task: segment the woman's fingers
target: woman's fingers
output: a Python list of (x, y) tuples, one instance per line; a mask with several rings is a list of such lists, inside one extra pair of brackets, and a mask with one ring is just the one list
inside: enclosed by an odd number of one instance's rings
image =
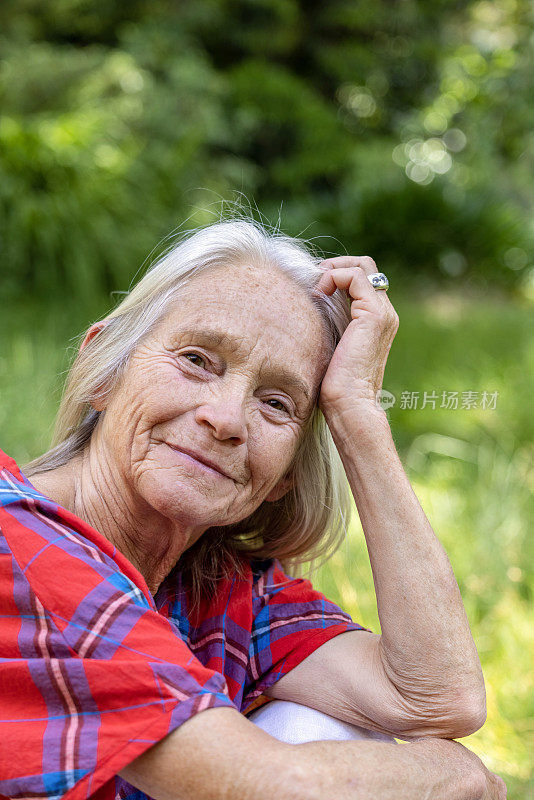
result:
[(370, 272), (377, 272), (379, 271), (374, 260), (368, 256), (364, 255), (362, 256), (342, 256), (326, 259), (321, 262), (320, 266), (324, 265), (333, 268), (344, 268), (356, 266), (361, 266)]
[[(316, 289), (323, 291), (327, 294), (333, 294), (331, 275), (333, 270), (351, 269), (358, 268), (367, 276), (380, 271), (375, 261), (370, 256), (340, 256), (322, 261), (320, 265), (325, 270), (316, 285)], [(387, 296), (386, 291), (382, 290), (377, 291), (387, 300)], [(372, 288), (373, 292), (377, 292), (367, 278), (366, 278), (368, 285)]]
[[(346, 290), (352, 300), (351, 313), (354, 319), (358, 316), (358, 310), (376, 311), (390, 323), (398, 328), (399, 318), (385, 291), (375, 289), (366, 276), (377, 271), (375, 262), (367, 257), (340, 257), (340, 259), (333, 259), (326, 263), (336, 262), (331, 269), (327, 268), (316, 285), (316, 291), (321, 291), (328, 295), (332, 295), (336, 289)], [(348, 261), (352, 263), (348, 266), (343, 266)], [(361, 261), (365, 259), (364, 264), (356, 263)]]
[(357, 294), (359, 297), (366, 296), (371, 298), (376, 291), (371, 284), (362, 268), (354, 266), (350, 268), (340, 267), (328, 270), (322, 275), (316, 288), (328, 295), (331, 295), (338, 288), (348, 291), (352, 299), (358, 299)]

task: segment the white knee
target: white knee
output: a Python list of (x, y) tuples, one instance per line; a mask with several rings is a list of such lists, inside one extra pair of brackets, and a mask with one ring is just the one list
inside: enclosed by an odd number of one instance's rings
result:
[(250, 714), (249, 719), (272, 736), (287, 743), (296, 744), (312, 741), (329, 740), (349, 740), (368, 739), (396, 743), (393, 737), (371, 731), (339, 720), (315, 709), (294, 702), (275, 699)]

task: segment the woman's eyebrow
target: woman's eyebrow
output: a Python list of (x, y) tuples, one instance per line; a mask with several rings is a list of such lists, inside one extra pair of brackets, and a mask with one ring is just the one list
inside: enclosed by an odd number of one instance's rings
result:
[(288, 370), (284, 367), (280, 367), (271, 365), (268, 369), (262, 370), (262, 373), (273, 380), (279, 380), (286, 386), (291, 387), (296, 390), (301, 392), (309, 402), (311, 394), (310, 390), (305, 382), (292, 372)]
[[(269, 368), (262, 371), (266, 376), (276, 380), (281, 380), (285, 386), (291, 387), (299, 391), (305, 396), (306, 400), (310, 401), (311, 395), (311, 390), (307, 383), (297, 375), (283, 366), (274, 366), (271, 361)], [(182, 330), (180, 335), (190, 335), (202, 340), (208, 345), (219, 346), (224, 342), (234, 349), (237, 348), (240, 343), (239, 337), (234, 337), (223, 331), (219, 331), (211, 329), (195, 329)]]
[(231, 344), (235, 342), (235, 340), (225, 332), (215, 331), (217, 330), (206, 329), (188, 328), (188, 329), (180, 331), (180, 335), (189, 335), (201, 338), (211, 345), (220, 345), (224, 340), (228, 340)]

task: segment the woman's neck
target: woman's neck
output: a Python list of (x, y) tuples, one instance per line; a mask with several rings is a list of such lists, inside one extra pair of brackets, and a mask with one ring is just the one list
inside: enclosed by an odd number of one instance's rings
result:
[(178, 561), (182, 553), (199, 538), (202, 532), (173, 522), (137, 500), (117, 478), (117, 470), (110, 469), (104, 453), (97, 454), (89, 448), (66, 464), (31, 477), (31, 481), (35, 488), (56, 503), (82, 519), (110, 541), (133, 565), (143, 576), (151, 593), (155, 595), (159, 586)]

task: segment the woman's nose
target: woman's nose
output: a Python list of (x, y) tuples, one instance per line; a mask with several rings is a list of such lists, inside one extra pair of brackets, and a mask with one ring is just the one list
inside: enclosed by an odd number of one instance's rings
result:
[(195, 414), (196, 421), (200, 424), (208, 424), (212, 429), (213, 434), (219, 439), (237, 439), (241, 443), (245, 442), (248, 436), (243, 402), (234, 397), (219, 397), (211, 402), (206, 402), (197, 408)]

